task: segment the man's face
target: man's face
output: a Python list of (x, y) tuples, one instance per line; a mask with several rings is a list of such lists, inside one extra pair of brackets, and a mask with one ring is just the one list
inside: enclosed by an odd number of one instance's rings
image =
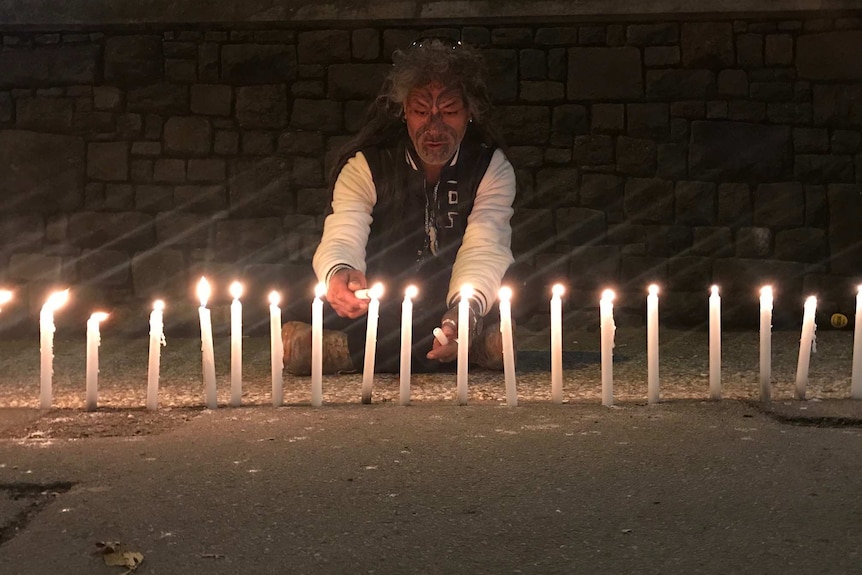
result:
[(405, 102), (404, 109), (408, 133), (424, 166), (441, 166), (451, 159), (464, 137), (469, 120), (469, 114), (460, 90), (436, 82), (410, 91)]

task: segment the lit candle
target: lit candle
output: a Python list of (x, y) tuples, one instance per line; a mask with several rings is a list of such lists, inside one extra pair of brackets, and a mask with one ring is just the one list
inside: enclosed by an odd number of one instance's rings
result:
[(556, 284), (552, 288), (552, 296), (550, 304), (551, 338), (551, 389), (552, 401), (558, 404), (562, 403), (563, 397), (562, 370), (562, 304), (561, 297), (565, 291), (564, 285)]
[(10, 290), (2, 289), (0, 292), (0, 311), (2, 311), (2, 307), (11, 300), (13, 295)]
[(230, 337), (231, 349), (231, 396), (230, 405), (236, 407), (241, 406), (242, 390), (242, 305), (239, 299), (243, 292), (243, 285), (235, 280), (230, 286), (229, 291), (233, 299), (230, 309), (231, 333)]
[(502, 337), (502, 347), (505, 385), (507, 401), (507, 405), (511, 407), (517, 406), (518, 399), (517, 394), (515, 367), (515, 359), (511, 310), (511, 302), (512, 292), (511, 288), (503, 286), (498, 292), (500, 317), (500, 326)]
[(464, 284), (460, 290), (460, 299), (458, 309), (458, 339), (457, 362), (457, 396), (459, 405), (466, 405), (468, 400), (468, 361), (470, 318), (470, 298), (473, 296), (474, 290), (471, 284)]
[(370, 300), (367, 313), (367, 326), (361, 396), (361, 400), (363, 404), (367, 404), (371, 403), (377, 338), (379, 311), (379, 299), (383, 294), (383, 285), (379, 283), (373, 285), (369, 292)]
[(812, 296), (806, 299), (804, 306), (803, 322), (800, 343), (796, 380), (796, 395), (799, 400), (804, 400), (808, 381), (810, 358), (815, 337), (816, 329), (815, 318), (817, 303), (816, 297)]
[(51, 294), (41, 309), (40, 316), (40, 368), (41, 373), (40, 390), (40, 408), (45, 409), (50, 409), (52, 405), (53, 348), (53, 343), (55, 328), (53, 313), (68, 301), (69, 289)]
[(280, 300), (279, 292), (273, 291), (269, 294), (270, 310), (271, 357), (272, 400), (275, 407), (279, 407), (283, 405), (283, 366), (284, 351), (283, 342), (281, 336), (281, 311), (279, 306)]
[(199, 311), (202, 347), (202, 363), (205, 399), (208, 409), (217, 409), (217, 396), (211, 315), (210, 310), (205, 306), (211, 293), (211, 287), (203, 276), (198, 284), (197, 293), (201, 303)]
[(771, 400), (771, 336), (773, 301), (773, 292), (771, 286), (766, 286), (761, 289), (760, 302), (760, 376), (761, 400), (767, 402)]
[(401, 340), (400, 377), (400, 405), (408, 405), (410, 401), (411, 370), (412, 348), (412, 323), (413, 307), (412, 300), (418, 294), (418, 290), (416, 286), (411, 285), (406, 288), (404, 299), (402, 303)]
[(659, 363), (659, 322), (658, 295), (659, 287), (654, 284), (649, 286), (647, 300), (647, 345), (648, 367), (648, 404), (654, 404), (658, 402), (660, 398)]
[(851, 399), (862, 399), (862, 285), (858, 285), (857, 291), (855, 318), (854, 341), (851, 378)]
[(104, 321), (109, 315), (103, 312), (94, 312), (90, 317), (86, 325), (86, 409), (93, 412), (97, 407), (98, 397), (99, 350), (100, 342), (100, 322)]
[(601, 368), (602, 390), (602, 404), (609, 407), (613, 405), (613, 353), (615, 333), (616, 328), (613, 315), (613, 303), (615, 295), (611, 289), (603, 290), (600, 302), (601, 338)]
[(158, 407), (158, 392), (160, 372), (160, 347), (165, 344), (163, 318), (163, 312), (165, 305), (162, 300), (156, 300), (153, 305), (153, 309), (150, 315), (150, 328), (148, 374), (147, 397), (147, 409), (155, 411)]
[(713, 285), (711, 289), (711, 294), (709, 298), (709, 390), (710, 398), (714, 400), (720, 399), (722, 394), (721, 373), (721, 300), (718, 286)]
[(327, 290), (325, 283), (319, 283), (315, 288), (315, 297), (312, 304), (312, 344), (311, 367), (311, 400), (312, 406), (317, 407), (322, 406), (322, 369), (323, 355), (322, 351), (323, 337), (323, 303), (322, 299)]

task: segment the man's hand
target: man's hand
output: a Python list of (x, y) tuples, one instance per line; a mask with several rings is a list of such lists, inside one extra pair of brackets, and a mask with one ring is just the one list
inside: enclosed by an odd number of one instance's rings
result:
[(433, 341), (432, 348), (426, 355), (427, 359), (437, 360), (443, 363), (451, 362), (457, 360), (458, 344), (456, 340), (458, 332), (458, 308), (455, 306), (447, 311), (443, 316), (441, 320), (441, 329), (443, 333), (448, 339), (449, 343), (444, 345), (435, 337)]
[(368, 287), (365, 275), (361, 272), (353, 269), (342, 269), (331, 276), (326, 298), (329, 303), (339, 316), (355, 319), (367, 313), (369, 301), (355, 298), (354, 291)]

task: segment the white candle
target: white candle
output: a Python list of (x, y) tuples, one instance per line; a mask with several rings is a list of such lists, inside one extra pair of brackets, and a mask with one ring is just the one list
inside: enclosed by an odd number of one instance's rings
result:
[(552, 297), (550, 302), (551, 340), (551, 389), (552, 401), (558, 404), (562, 403), (563, 397), (562, 368), (562, 304), (561, 297), (565, 291), (564, 285), (556, 284), (552, 288)]
[(163, 312), (165, 305), (162, 300), (156, 300), (153, 305), (153, 309), (150, 315), (150, 327), (148, 373), (147, 398), (147, 409), (155, 411), (158, 407), (158, 392), (160, 372), (160, 347), (165, 344), (163, 318)]
[(720, 399), (722, 394), (721, 373), (721, 300), (718, 286), (712, 286), (709, 301), (709, 390), (710, 398), (714, 400)]
[(817, 302), (816, 297), (812, 296), (806, 299), (804, 307), (803, 321), (797, 369), (796, 382), (796, 394), (798, 399), (804, 400), (808, 381), (810, 358), (816, 330), (815, 318)]
[(311, 400), (312, 406), (317, 407), (322, 406), (322, 367), (323, 355), (322, 351), (323, 337), (323, 302), (321, 298), (326, 294), (326, 285), (320, 282), (315, 288), (315, 297), (312, 304), (312, 344), (311, 367)]
[(206, 304), (211, 292), (210, 285), (203, 276), (198, 284), (197, 292), (201, 303), (199, 311), (202, 347), (202, 364), (205, 399), (208, 409), (217, 409), (217, 395), (215, 369), (211, 313)]
[(242, 390), (242, 305), (239, 299), (243, 292), (243, 285), (235, 280), (230, 286), (229, 290), (233, 300), (231, 304), (230, 311), (231, 333), (230, 337), (231, 351), (231, 396), (230, 405), (236, 407), (241, 406)]
[(41, 409), (50, 409), (52, 405), (53, 347), (53, 341), (55, 329), (53, 313), (68, 301), (69, 289), (60, 292), (55, 292), (51, 294), (41, 309), (40, 316), (40, 405)]
[(857, 289), (856, 307), (855, 316), (854, 342), (853, 353), (851, 379), (851, 399), (862, 399), (862, 284)]
[(98, 401), (99, 346), (100, 346), (100, 322), (104, 321), (109, 315), (103, 312), (94, 312), (90, 317), (86, 325), (86, 410), (91, 411), (96, 410)]
[(373, 286), (369, 292), (370, 300), (367, 313), (367, 324), (363, 374), (362, 383), (361, 398), (362, 404), (367, 404), (371, 403), (378, 327), (379, 311), (379, 299), (383, 294), (383, 285), (378, 283)]
[(13, 295), (10, 290), (2, 289), (0, 292), (0, 311), (2, 311), (2, 307), (10, 301), (11, 301)]
[(658, 297), (659, 286), (653, 284), (649, 286), (647, 300), (647, 345), (648, 367), (648, 404), (654, 404), (659, 402), (660, 396), (659, 365), (659, 320)]
[(613, 315), (613, 302), (615, 295), (612, 290), (607, 289), (603, 291), (600, 302), (601, 354), (602, 403), (605, 406), (613, 406), (613, 353), (615, 333), (616, 328)]
[(284, 351), (283, 342), (281, 336), (282, 320), (281, 322), (280, 297), (277, 291), (273, 291), (269, 294), (270, 310), (271, 359), (272, 398), (273, 406), (278, 407), (282, 406), (284, 401), (283, 396), (283, 366)]
[(515, 359), (511, 310), (511, 302), (512, 292), (511, 288), (505, 286), (500, 289), (498, 294), (499, 300), (500, 322), (500, 326), (502, 338), (502, 347), (505, 385), (507, 401), (507, 405), (511, 407), (517, 406), (518, 399), (517, 394), (515, 367)]
[(404, 299), (402, 303), (401, 332), (400, 382), (400, 405), (408, 405), (410, 401), (411, 387), (412, 333), (412, 327), (413, 305), (412, 300), (418, 293), (418, 287), (411, 285), (406, 288)]
[(464, 284), (460, 289), (460, 299), (458, 309), (458, 335), (457, 368), (456, 380), (457, 384), (457, 400), (459, 405), (466, 405), (468, 401), (468, 352), (470, 343), (469, 339), (470, 323), (470, 299), (475, 292), (471, 284)]
[(761, 289), (760, 302), (760, 376), (761, 400), (767, 402), (771, 400), (771, 335), (773, 303), (773, 292), (771, 286), (766, 286)]

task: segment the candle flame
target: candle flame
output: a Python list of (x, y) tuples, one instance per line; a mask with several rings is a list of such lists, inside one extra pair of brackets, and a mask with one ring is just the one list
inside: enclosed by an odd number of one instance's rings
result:
[(501, 301), (507, 301), (511, 300), (513, 293), (511, 288), (507, 286), (502, 286), (498, 292), (498, 296)]
[(719, 294), (719, 288), (717, 285), (713, 285), (711, 288), (711, 294), (715, 296), (718, 296)]
[(272, 291), (269, 295), (269, 301), (271, 305), (275, 306), (279, 305), (280, 301), (280, 294), (276, 291)]
[(613, 290), (609, 289), (605, 289), (602, 293), (601, 297), (603, 301), (604, 300), (609, 301), (613, 301), (615, 298), (615, 294)]
[(655, 284), (650, 284), (652, 285), (648, 286), (648, 291), (649, 295), (656, 296), (658, 295), (659, 291), (659, 286)]
[(239, 299), (243, 293), (243, 286), (239, 281), (235, 281), (231, 283), (229, 289), (230, 295), (235, 299)]
[(405, 290), (405, 297), (411, 299), (415, 298), (418, 294), (418, 288), (414, 285), (409, 285)]
[(108, 313), (104, 312), (93, 312), (90, 317), (90, 321), (97, 323), (104, 321), (109, 315)]
[(158, 299), (154, 301), (153, 306), (153, 310), (156, 311), (163, 311), (165, 307), (165, 304), (163, 300)]
[(862, 285), (858, 285), (857, 288), (858, 294), (862, 295)]
[(211, 287), (209, 283), (205, 277), (201, 277), (197, 287), (197, 294), (199, 298), (201, 303), (201, 307), (205, 307), (211, 293)]
[(474, 289), (472, 284), (466, 283), (461, 286), (460, 291), (460, 295), (462, 299), (468, 299), (474, 295)]
[(4, 290), (0, 290), (0, 306), (4, 305), (10, 301), (11, 301), (13, 295), (11, 291), (3, 289)]
[(314, 291), (316, 299), (317, 298), (321, 298), (326, 294), (327, 290), (326, 284), (322, 282), (321, 282), (316, 285)]
[(773, 296), (773, 291), (771, 286), (763, 286), (760, 291), (761, 297), (770, 298), (770, 300)]
[(817, 299), (816, 296), (809, 296), (806, 300), (804, 305), (806, 306), (804, 307), (811, 307), (816, 308), (817, 303)]
[(384, 292), (384, 287), (382, 283), (376, 283), (369, 289), (369, 294), (370, 298), (375, 299), (379, 299), (383, 296)]
[(555, 284), (552, 288), (552, 295), (556, 297), (562, 297), (562, 296), (565, 292), (565, 287), (561, 284), (557, 283), (559, 284)]
[(68, 302), (69, 296), (69, 289), (61, 291), (52, 293), (47, 300), (44, 306), (52, 311), (57, 310)]

